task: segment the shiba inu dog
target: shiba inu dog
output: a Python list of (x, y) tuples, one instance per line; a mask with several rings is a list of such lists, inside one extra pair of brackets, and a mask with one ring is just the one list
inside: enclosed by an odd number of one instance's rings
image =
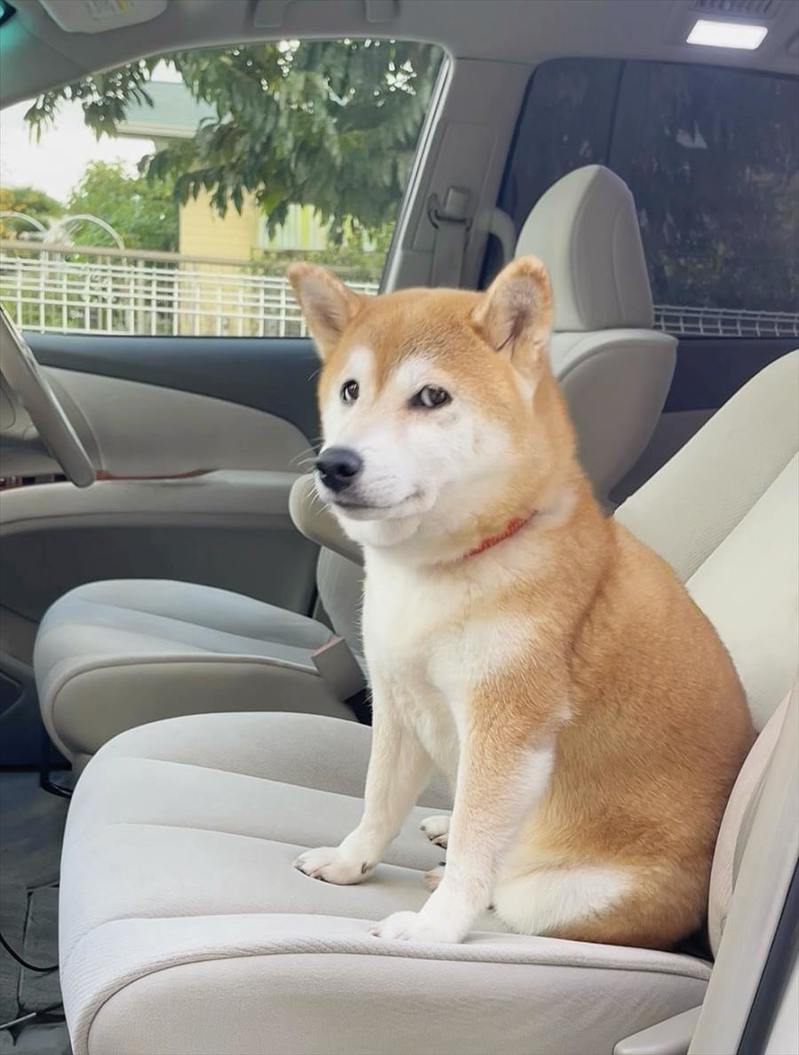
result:
[(512, 931), (639, 946), (667, 948), (699, 927), (704, 912), (714, 842), (727, 796), (754, 734), (737, 673), (715, 632), (665, 562), (600, 510), (576, 459), (573, 427), (547, 361), (553, 299), (542, 262), (527, 256), (508, 265), (485, 292), (414, 289), (366, 299), (349, 290), (326, 269), (297, 264), (288, 273), (324, 363), (318, 388), (325, 442), (316, 464), (318, 491), (365, 554), (364, 644), (373, 692), (373, 740), (361, 823), (338, 847), (309, 850), (294, 865), (309, 876), (340, 884), (358, 883), (377, 865), (436, 766), (449, 776), (454, 792), (454, 813), (424, 823), (427, 836), (447, 849), (446, 867), (427, 874), (433, 892), (420, 912), (396, 912), (373, 929), (379, 938), (459, 943), (489, 904)]

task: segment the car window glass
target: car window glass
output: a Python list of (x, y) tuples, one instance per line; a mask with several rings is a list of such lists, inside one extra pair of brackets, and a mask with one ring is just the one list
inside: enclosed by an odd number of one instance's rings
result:
[(602, 163), (624, 178), (635, 196), (658, 324), (677, 333), (693, 332), (747, 336), (799, 335), (799, 79), (696, 65), (571, 59), (545, 63), (535, 72), (519, 122), (515, 146), (506, 175), (499, 205), (512, 215), (518, 230), (542, 193), (561, 176), (585, 164)]
[(442, 58), (441, 49), (417, 42), (353, 40), (299, 42), (287, 40), (208, 50), (185, 51), (138, 62), (76, 82), (5, 110), (0, 116), (4, 146), (0, 170), (0, 299), (19, 325), (50, 331), (148, 335), (295, 336), (305, 331), (284, 274), (291, 260), (309, 259), (330, 265), (358, 290), (377, 290), (406, 181)]

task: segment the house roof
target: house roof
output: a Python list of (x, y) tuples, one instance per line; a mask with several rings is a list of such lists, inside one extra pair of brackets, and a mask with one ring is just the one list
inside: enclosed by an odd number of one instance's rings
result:
[(142, 103), (132, 103), (127, 106), (125, 120), (117, 126), (117, 135), (125, 137), (191, 139), (203, 118), (216, 116), (216, 109), (210, 104), (195, 100), (183, 82), (169, 82), (151, 81), (146, 89), (153, 102), (152, 106)]

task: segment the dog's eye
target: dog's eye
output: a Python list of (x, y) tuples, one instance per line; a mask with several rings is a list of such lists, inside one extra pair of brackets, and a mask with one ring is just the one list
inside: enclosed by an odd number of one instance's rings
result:
[(411, 398), (410, 405), (413, 407), (418, 407), (428, 409), (433, 409), (445, 405), (451, 401), (451, 397), (447, 391), (440, 387), (431, 385), (426, 385), (417, 393)]
[(353, 403), (357, 400), (359, 393), (359, 386), (357, 381), (353, 380), (347, 380), (342, 386), (340, 392), (341, 399), (345, 403)]

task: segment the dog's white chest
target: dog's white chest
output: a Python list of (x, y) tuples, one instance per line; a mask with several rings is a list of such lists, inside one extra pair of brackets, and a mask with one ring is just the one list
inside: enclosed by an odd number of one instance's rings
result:
[(397, 707), (404, 722), (411, 725), (436, 764), (450, 776), (454, 776), (461, 739), (469, 707), (481, 678), (492, 662), (490, 656), (496, 635), (495, 628), (468, 617), (466, 595), (458, 588), (442, 591), (438, 582), (381, 567), (367, 576), (364, 607), (364, 641), (371, 679), (376, 695), (383, 693), (390, 696), (390, 704)]

